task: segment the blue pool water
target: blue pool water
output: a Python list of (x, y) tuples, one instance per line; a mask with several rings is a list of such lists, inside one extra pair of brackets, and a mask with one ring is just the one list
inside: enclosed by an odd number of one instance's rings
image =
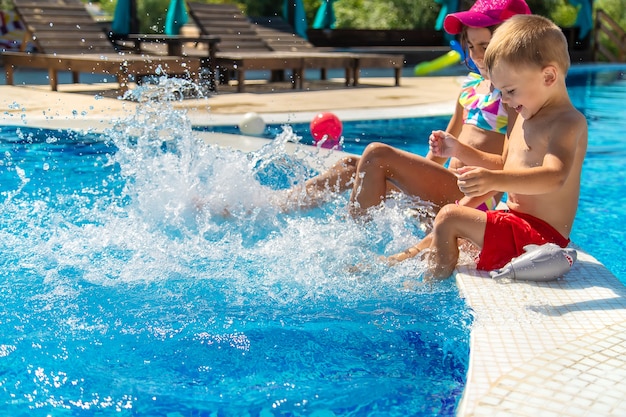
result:
[[(624, 159), (626, 155), (626, 106), (626, 67), (618, 65), (574, 66), (570, 71), (567, 82), (570, 96), (575, 106), (587, 116), (590, 138), (587, 157), (585, 161), (582, 182), (582, 191), (578, 213), (571, 238), (576, 243), (607, 266), (622, 281), (626, 285), (626, 259), (622, 255), (626, 250), (626, 245), (620, 225), (626, 220), (626, 197)], [(381, 141), (424, 156), (427, 151), (427, 137), (433, 129), (445, 129), (449, 116), (413, 118), (344, 122), (344, 151), (360, 154), (369, 142)], [(306, 141), (312, 142), (308, 123), (297, 123), (292, 125), (294, 131)], [(215, 126), (204, 129), (238, 134), (238, 126)], [(269, 125), (265, 133), (266, 137), (273, 137), (282, 128), (278, 125)]]
[(270, 198), (320, 167), (304, 162), (306, 150), (297, 157), (285, 152), (285, 141), (292, 137), (288, 131), (264, 148), (251, 154), (205, 145), (192, 134), (189, 119), (164, 103), (145, 103), (133, 117), (119, 121), (105, 136), (7, 126), (0, 127), (0, 401), (0, 416), (301, 416), (452, 416), (464, 387), (472, 317), (452, 280), (424, 286), (418, 278), (423, 267), (417, 260), (393, 269), (386, 268), (377, 261), (378, 255), (403, 249), (421, 233), (406, 209), (416, 202), (394, 198), (365, 225), (345, 217), (346, 196), (336, 196), (335, 202), (311, 211), (281, 214)]
[[(189, 120), (164, 104), (145, 104), (134, 117), (120, 121), (105, 136), (7, 126), (0, 127), (0, 315), (0, 416), (188, 415), (427, 416), (452, 415), (464, 387), (472, 317), (452, 281), (423, 286), (418, 278), (423, 266), (416, 259), (391, 270), (376, 262), (378, 255), (403, 248), (423, 233), (405, 209), (416, 202), (392, 198), (365, 226), (346, 218), (344, 194), (320, 209), (281, 215), (270, 199), (279, 190), (310, 175), (320, 167), (304, 161), (305, 150), (295, 156), (284, 151), (284, 142), (294, 137), (277, 126), (270, 136), (279, 138), (252, 155), (204, 145), (193, 137)], [(620, 226), (624, 218), (623, 142), (625, 110), (614, 103), (624, 103), (626, 88), (622, 70), (611, 68), (602, 71), (574, 70), (569, 80), (572, 99), (589, 119), (590, 143), (584, 173), (580, 208), (572, 236), (575, 243), (602, 261), (625, 283)], [(385, 140), (423, 155), (428, 131), (445, 125), (446, 118), (346, 122), (346, 150), (357, 153), (371, 140)], [(305, 124), (292, 126), (296, 134), (308, 138)]]

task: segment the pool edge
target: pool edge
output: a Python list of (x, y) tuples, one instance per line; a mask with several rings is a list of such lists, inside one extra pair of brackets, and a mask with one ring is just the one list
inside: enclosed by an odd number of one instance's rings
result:
[(470, 339), (470, 361), (465, 389), (457, 410), (457, 416), (500, 416), (505, 415), (528, 416), (543, 415), (566, 416), (601, 415), (624, 415), (626, 411), (626, 388), (622, 382), (626, 372), (626, 288), (614, 275), (592, 256), (578, 248), (578, 259), (570, 272), (558, 280), (545, 283), (512, 281), (504, 282), (491, 279), (487, 273), (465, 266), (459, 267), (454, 274), (459, 291), (475, 314)]

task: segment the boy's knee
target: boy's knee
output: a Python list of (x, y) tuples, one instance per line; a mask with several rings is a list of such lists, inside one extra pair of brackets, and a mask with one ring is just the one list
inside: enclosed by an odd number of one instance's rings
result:
[(434, 222), (434, 226), (446, 224), (447, 223), (458, 217), (459, 213), (460, 213), (459, 206), (455, 204), (446, 204), (440, 209), (435, 218)]

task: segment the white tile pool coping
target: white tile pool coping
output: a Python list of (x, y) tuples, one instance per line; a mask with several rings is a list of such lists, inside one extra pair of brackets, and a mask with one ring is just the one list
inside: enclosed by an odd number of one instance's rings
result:
[[(572, 270), (563, 278), (549, 283), (509, 282), (496, 281), (470, 267), (460, 267), (454, 275), (461, 294), (474, 312), (475, 318), (471, 331), (470, 362), (465, 390), (457, 411), (457, 416), (626, 416), (626, 287), (602, 265), (589, 254), (579, 251), (578, 259)], [(109, 108), (100, 108), (91, 102), (86, 115), (57, 116), (60, 106), (64, 104), (64, 98), (54, 96), (53, 101), (41, 103), (41, 108), (21, 116), (21, 109), (10, 109), (0, 116), (0, 123), (59, 128), (83, 129), (106, 126), (109, 120), (123, 113), (115, 113)], [(374, 119), (447, 113), (451, 107), (451, 102), (397, 108), (386, 108), (333, 111), (344, 120)], [(207, 141), (244, 150), (256, 149), (266, 142), (257, 138), (218, 134), (201, 134)], [(263, 113), (267, 123), (295, 122), (310, 120), (315, 112), (301, 113)], [(211, 115), (210, 124), (237, 123), (241, 115)], [(33, 97), (21, 96), (17, 102), (35, 108), (39, 97), (28, 91)], [(206, 123), (206, 114), (189, 114), (194, 126)], [(13, 94), (19, 89), (3, 87)]]
[(457, 414), (462, 416), (626, 416), (626, 291), (626, 287), (598, 261), (588, 254), (579, 250), (578, 259), (570, 272), (558, 280), (546, 283), (516, 282), (499, 282), (469, 267), (460, 267), (456, 274), (456, 280), (462, 295), (476, 314), (471, 332), (470, 364), (465, 391)]

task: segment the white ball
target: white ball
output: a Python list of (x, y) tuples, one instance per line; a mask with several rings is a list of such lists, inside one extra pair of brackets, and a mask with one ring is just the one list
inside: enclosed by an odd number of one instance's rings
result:
[(262, 117), (256, 113), (250, 112), (245, 114), (239, 124), (240, 131), (244, 134), (257, 136), (262, 135), (265, 130), (266, 125)]

